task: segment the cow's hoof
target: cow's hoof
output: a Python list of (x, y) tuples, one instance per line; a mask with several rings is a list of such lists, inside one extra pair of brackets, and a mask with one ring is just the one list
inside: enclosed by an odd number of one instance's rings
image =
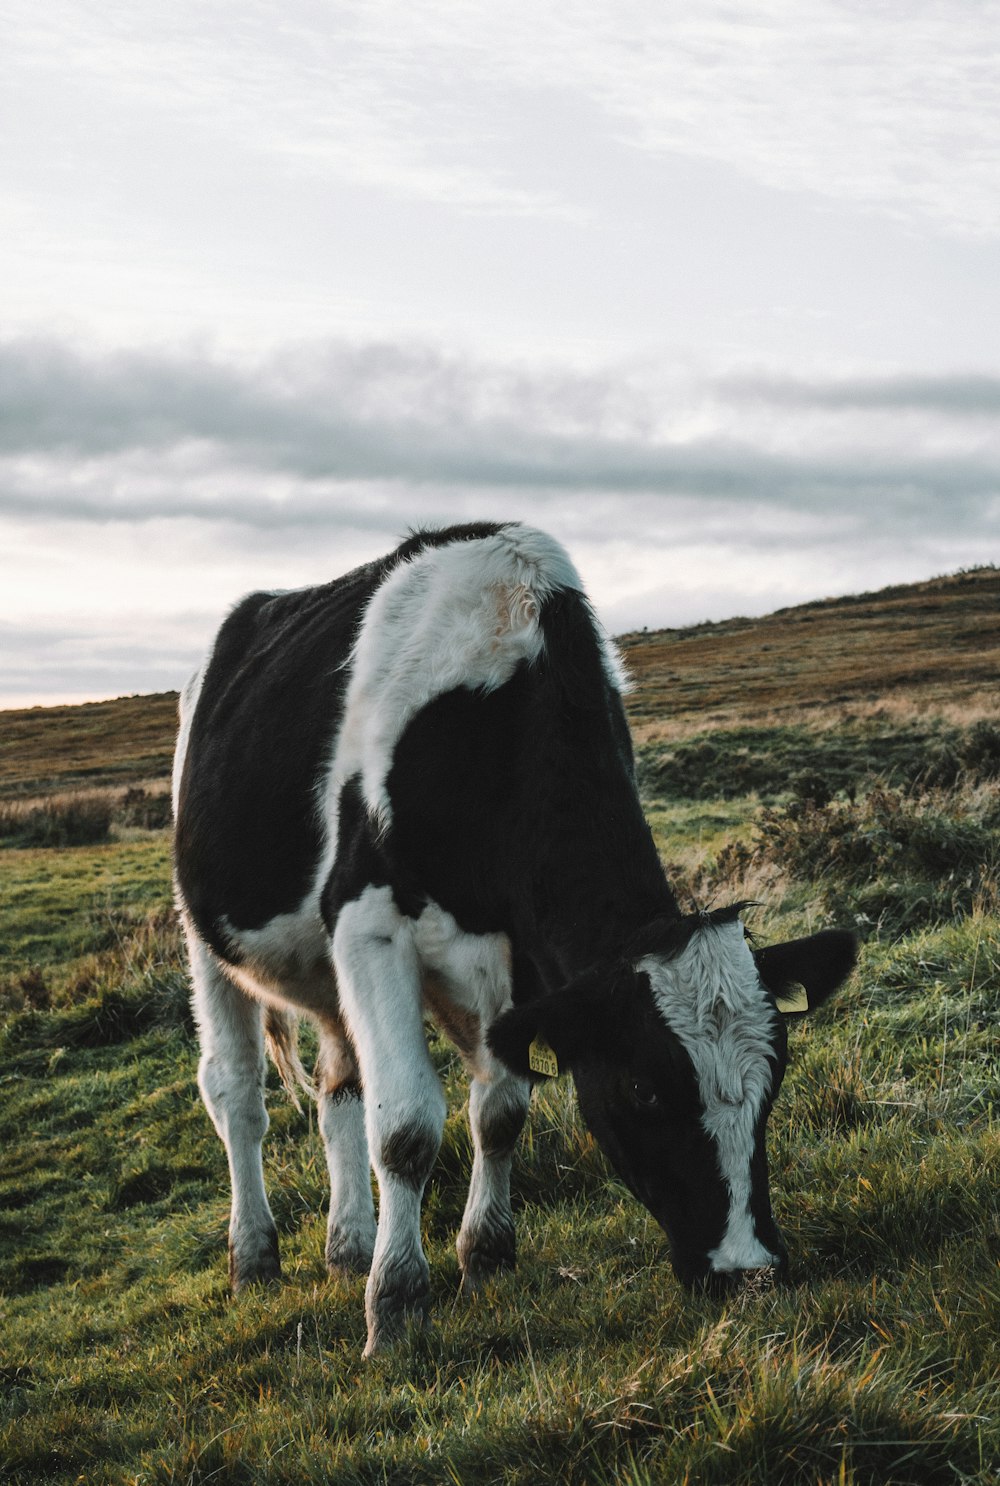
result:
[(498, 1274), (513, 1270), (516, 1264), (516, 1249), (514, 1227), (512, 1223), (498, 1225), (487, 1231), (481, 1231), (474, 1236), (459, 1235), (457, 1250), (462, 1273), (462, 1293), (467, 1296), (474, 1296), (486, 1282)]
[(277, 1233), (275, 1232), (250, 1249), (242, 1245), (239, 1251), (231, 1241), (229, 1247), (229, 1274), (231, 1290), (234, 1295), (251, 1286), (277, 1283), (281, 1277), (281, 1268), (278, 1247)]
[(429, 1299), (424, 1305), (407, 1308), (391, 1319), (381, 1319), (374, 1327), (369, 1323), (368, 1337), (363, 1353), (365, 1359), (391, 1351), (401, 1343), (406, 1336), (429, 1329), (431, 1324)]
[(350, 1277), (368, 1273), (371, 1267), (374, 1250), (374, 1237), (369, 1242), (354, 1235), (338, 1233), (328, 1235), (325, 1253), (326, 1264), (332, 1275)]
[(427, 1288), (419, 1291), (415, 1289), (401, 1294), (381, 1294), (375, 1303), (368, 1299), (366, 1305), (368, 1336), (363, 1355), (367, 1358), (390, 1349), (399, 1343), (410, 1330), (427, 1328), (430, 1318), (430, 1296)]

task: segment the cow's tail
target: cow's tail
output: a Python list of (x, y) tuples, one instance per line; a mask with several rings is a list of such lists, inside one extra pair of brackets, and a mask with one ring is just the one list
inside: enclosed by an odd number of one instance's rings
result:
[(297, 1092), (302, 1089), (310, 1100), (316, 1098), (315, 1084), (302, 1065), (298, 1049), (298, 1019), (296, 1015), (268, 1007), (265, 1014), (264, 1030), (266, 1049), (278, 1072), (280, 1079), (296, 1108), (302, 1113), (302, 1106)]

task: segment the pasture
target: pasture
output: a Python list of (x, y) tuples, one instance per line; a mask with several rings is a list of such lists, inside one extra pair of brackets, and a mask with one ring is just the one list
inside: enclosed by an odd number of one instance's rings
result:
[[(857, 975), (824, 1012), (792, 1031), (789, 1072), (771, 1122), (772, 1199), (791, 1254), (793, 1287), (718, 1301), (684, 1295), (668, 1267), (664, 1236), (606, 1168), (562, 1080), (537, 1090), (514, 1170), (520, 1268), (463, 1302), (454, 1247), (471, 1157), (461, 1064), (445, 1039), (431, 1040), (451, 1110), (423, 1213), (435, 1308), (432, 1330), (411, 1333), (396, 1352), (364, 1362), (363, 1280), (330, 1279), (323, 1264), (327, 1178), (313, 1111), (297, 1112), (272, 1077), (266, 1175), (282, 1242), (283, 1284), (229, 1298), (226, 1259), (228, 1184), (223, 1150), (196, 1095), (197, 1052), (170, 898), (169, 835), (152, 808), (171, 746), (171, 697), (0, 716), (0, 1478), (5, 1482), (170, 1483), (623, 1483), (989, 1483), (998, 1479), (1000, 1351), (1000, 1133), (1000, 701), (996, 689), (1000, 576), (995, 569), (753, 620), (628, 639), (637, 685), (630, 706), (647, 809), (673, 884), (686, 905), (757, 899), (748, 921), (763, 943), (835, 923), (858, 927), (865, 941)], [(36, 845), (40, 806), (58, 823), (83, 792), (104, 797), (90, 842)]]

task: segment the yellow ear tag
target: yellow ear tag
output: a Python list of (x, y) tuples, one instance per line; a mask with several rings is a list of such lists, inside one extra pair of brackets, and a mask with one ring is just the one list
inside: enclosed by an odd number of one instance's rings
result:
[(807, 994), (804, 987), (798, 986), (790, 991), (786, 996), (777, 997), (775, 1003), (778, 1010), (785, 1015), (808, 1012), (809, 1006)]
[(549, 1077), (556, 1077), (559, 1073), (558, 1061), (555, 1054), (544, 1039), (539, 1036), (532, 1041), (529, 1047), (529, 1067), (532, 1072), (542, 1074)]

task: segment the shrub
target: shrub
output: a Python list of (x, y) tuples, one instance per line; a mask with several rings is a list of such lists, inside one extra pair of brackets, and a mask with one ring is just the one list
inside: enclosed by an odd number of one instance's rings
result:
[(125, 793), (114, 813), (116, 824), (150, 830), (159, 830), (170, 826), (172, 819), (172, 802), (169, 792), (151, 793), (141, 787), (130, 787)]
[(129, 787), (121, 797), (110, 791), (92, 791), (32, 800), (0, 802), (0, 845), (11, 847), (59, 847), (99, 844), (110, 840), (112, 826), (136, 827), (147, 830), (162, 830), (172, 823), (172, 803), (169, 791), (152, 792), (140, 787)]
[(826, 805), (838, 792), (853, 796), (876, 781), (924, 794), (928, 789), (987, 783), (1000, 779), (1000, 726), (983, 720), (963, 729), (937, 723), (899, 727), (859, 724), (816, 732), (803, 727), (748, 728), (713, 732), (670, 744), (646, 744), (637, 751), (637, 774), (644, 793), (669, 799), (730, 799), (753, 792), (770, 801), (792, 794)]
[(979, 721), (964, 732), (940, 746), (934, 753), (921, 778), (927, 786), (951, 787), (962, 780), (973, 783), (982, 783), (1000, 779), (1000, 726), (986, 721)]
[(990, 810), (954, 791), (920, 795), (879, 785), (856, 803), (833, 801), (820, 805), (810, 798), (797, 800), (785, 807), (764, 809), (757, 823), (751, 853), (753, 859), (819, 885), (822, 902), (830, 917), (848, 916), (898, 932), (966, 915), (984, 901), (996, 901), (1000, 840)]
[(114, 808), (114, 796), (107, 792), (58, 796), (29, 804), (8, 803), (0, 804), (0, 838), (7, 846), (28, 847), (57, 847), (95, 844), (109, 840)]

